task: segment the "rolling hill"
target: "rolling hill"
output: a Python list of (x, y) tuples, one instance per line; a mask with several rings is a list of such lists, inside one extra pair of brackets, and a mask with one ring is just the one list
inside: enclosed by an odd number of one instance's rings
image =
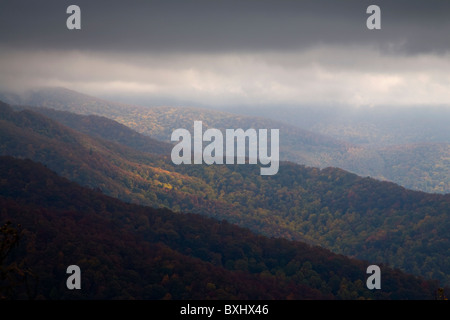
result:
[[(192, 129), (194, 120), (202, 120), (205, 128), (217, 128), (222, 130), (228, 128), (255, 128), (280, 129), (280, 159), (318, 168), (338, 167), (362, 176), (368, 176), (381, 180), (391, 181), (413, 190), (437, 193), (450, 193), (450, 132), (444, 118), (439, 118), (434, 110), (427, 110), (409, 117), (407, 113), (396, 114), (391, 118), (382, 112), (378, 113), (374, 111), (368, 116), (361, 115), (357, 112), (350, 113), (342, 112), (339, 108), (324, 111), (302, 108), (298, 111), (287, 108), (276, 108), (276, 112), (264, 109), (252, 110), (231, 109), (240, 114), (222, 111), (187, 107), (143, 107), (110, 102), (63, 88), (45, 88), (26, 92), (21, 95), (6, 93), (0, 94), (0, 98), (8, 103), (52, 108), (79, 114), (104, 116), (127, 126), (140, 133), (165, 142), (170, 142), (171, 133), (178, 128)], [(270, 120), (261, 116), (266, 115), (282, 121)]]
[(280, 129), (280, 159), (288, 160), (311, 166), (320, 167), (330, 166), (344, 156), (349, 144), (324, 135), (318, 134), (284, 123), (256, 117), (250, 117), (213, 110), (187, 107), (145, 107), (122, 104), (107, 101), (62, 88), (47, 88), (28, 92), (23, 95), (0, 94), (0, 98), (5, 98), (5, 102), (12, 104), (45, 107), (85, 115), (97, 115), (112, 119), (140, 133), (165, 142), (169, 142), (173, 130), (180, 128), (192, 129), (195, 120), (203, 121), (204, 128), (216, 128), (221, 130), (231, 128)]
[(450, 195), (430, 194), (408, 190), (394, 184), (361, 177), (337, 168), (317, 169), (286, 162), (281, 164), (279, 173), (270, 177), (261, 177), (257, 165), (174, 166), (166, 156), (146, 153), (105, 139), (92, 137), (69, 128), (33, 111), (27, 110), (16, 112), (3, 103), (0, 107), (0, 154), (31, 159), (42, 163), (62, 176), (125, 201), (156, 207), (166, 207), (179, 212), (199, 213), (245, 227), (263, 235), (303, 241), (324, 247), (341, 254), (391, 265), (412, 273), (440, 280), (444, 284), (449, 283), (450, 267), (449, 237), (446, 231), (449, 227)]
[[(318, 247), (312, 247), (303, 243), (254, 235), (246, 229), (192, 214), (177, 214), (165, 209), (158, 210), (147, 207), (127, 204), (76, 184), (58, 176), (39, 163), (0, 156), (0, 216), (2, 236), (20, 232), (19, 244), (0, 266), (8, 276), (0, 288), (0, 297), (18, 299), (236, 299), (259, 299), (435, 299), (436, 283), (403, 273), (382, 265), (382, 290), (368, 290), (364, 284), (368, 262), (348, 258)], [(70, 265), (78, 265), (82, 271), (82, 290), (66, 290), (66, 268)]]
[(310, 107), (300, 105), (294, 108), (280, 106), (276, 108), (264, 107), (252, 108), (241, 108), (231, 107), (223, 110), (233, 113), (240, 113), (250, 116), (260, 116), (284, 122), (345, 141), (362, 146), (380, 146), (385, 147), (395, 145), (408, 145), (420, 143), (450, 143), (450, 132), (448, 125), (450, 118), (450, 108), (443, 106), (417, 106), (405, 107), (380, 106), (375, 108), (367, 107), (354, 107), (336, 106)]
[(347, 157), (334, 165), (362, 176), (369, 176), (379, 179), (392, 181), (410, 189), (438, 193), (450, 193), (450, 128), (448, 124), (450, 120), (450, 109), (443, 106), (439, 107), (422, 106), (395, 108), (386, 107), (370, 108), (355, 108), (338, 106), (310, 108), (306, 106), (290, 107), (281, 107), (275, 108), (227, 108), (226, 111), (242, 113), (248, 116), (260, 116), (285, 122), (318, 133), (351, 143), (353, 147), (348, 150)]
[(109, 140), (135, 149), (139, 151), (155, 154), (169, 155), (173, 147), (173, 144), (166, 143), (138, 133), (135, 131), (117, 122), (104, 117), (95, 115), (83, 116), (78, 114), (47, 108), (34, 107), (32, 110), (48, 117), (60, 123), (78, 131), (97, 138)]

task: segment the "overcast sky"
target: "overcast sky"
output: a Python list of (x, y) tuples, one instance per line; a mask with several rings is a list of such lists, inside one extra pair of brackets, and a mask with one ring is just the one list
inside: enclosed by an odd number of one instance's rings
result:
[[(415, 1), (411, 0), (317, 0), (311, 1), (281, 0), (135, 1), (103, 1), (59, 0), (45, 1), (0, 0), (0, 89), (26, 89), (33, 86), (60, 86), (103, 97), (114, 96), (131, 101), (139, 99), (149, 105), (184, 104), (203, 106), (316, 105), (369, 106), (450, 105), (450, 1), (438, 0)], [(66, 9), (71, 3), (81, 7), (81, 30), (68, 30)], [(368, 30), (366, 9), (371, 3), (381, 7), (381, 30)]]

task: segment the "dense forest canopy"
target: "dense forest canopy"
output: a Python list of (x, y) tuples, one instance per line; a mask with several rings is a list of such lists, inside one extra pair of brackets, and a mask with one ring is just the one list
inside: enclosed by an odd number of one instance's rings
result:
[(79, 114), (103, 116), (116, 121), (143, 134), (169, 143), (172, 131), (178, 128), (191, 128), (194, 120), (204, 121), (205, 127), (224, 129), (224, 128), (257, 128), (280, 129), (280, 155), (281, 159), (313, 167), (338, 167), (362, 176), (369, 176), (382, 180), (392, 181), (409, 189), (437, 193), (450, 193), (450, 174), (448, 168), (450, 164), (450, 132), (448, 125), (450, 114), (448, 108), (431, 108), (427, 107), (401, 108), (397, 110), (388, 107), (372, 109), (355, 109), (338, 106), (315, 108), (306, 106), (266, 108), (237, 108), (229, 107), (223, 110), (191, 107), (145, 107), (108, 101), (63, 88), (53, 88), (49, 87), (28, 91), (22, 94), (0, 93), (0, 99), (12, 104), (52, 108)]
[[(31, 292), (15, 285), (7, 298), (70, 299), (319, 299), (434, 299), (438, 288), (437, 282), (410, 275), (381, 264), (383, 290), (370, 290), (365, 286), (367, 262), (337, 255), (328, 250), (299, 242), (261, 236), (227, 222), (207, 218), (201, 215), (174, 213), (166, 209), (157, 209), (125, 203), (90, 189), (85, 188), (58, 176), (40, 164), (27, 160), (20, 160), (9, 157), (0, 157), (0, 220), (21, 224), (22, 234), (19, 245), (4, 264), (20, 261), (34, 277), (29, 279), (30, 285), (37, 283), (36, 289)], [(66, 286), (66, 267), (75, 264), (82, 269), (82, 290), (69, 291)]]
[[(108, 139), (106, 135), (87, 135), (69, 128), (30, 110), (14, 111), (6, 105), (1, 107), (0, 154), (31, 159), (43, 163), (62, 176), (125, 201), (157, 207), (165, 207), (175, 211), (199, 213), (237, 224), (264, 235), (304, 241), (330, 249), (336, 252), (363, 259), (386, 263), (412, 273), (440, 280), (444, 285), (449, 283), (450, 249), (448, 233), (450, 206), (449, 195), (430, 194), (408, 190), (394, 184), (361, 177), (336, 168), (317, 169), (290, 163), (282, 163), (278, 174), (271, 177), (260, 177), (258, 165), (174, 166), (167, 156), (147, 153)], [(104, 132), (108, 132), (110, 123), (103, 120)]]

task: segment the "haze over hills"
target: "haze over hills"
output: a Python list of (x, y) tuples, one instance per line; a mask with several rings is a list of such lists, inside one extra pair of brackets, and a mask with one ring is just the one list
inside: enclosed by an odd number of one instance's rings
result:
[[(335, 252), (364, 259), (386, 263), (412, 273), (422, 275), (448, 283), (450, 271), (448, 227), (450, 208), (450, 195), (435, 195), (407, 190), (394, 184), (360, 177), (336, 168), (323, 169), (310, 168), (291, 163), (281, 163), (279, 174), (269, 177), (261, 177), (258, 165), (174, 166), (167, 156), (150, 154), (106, 139), (87, 135), (69, 128), (31, 110), (14, 111), (7, 105), (1, 105), (0, 154), (32, 159), (41, 162), (59, 174), (90, 188), (102, 190), (106, 194), (126, 201), (158, 207), (167, 207), (176, 211), (198, 213), (229, 221), (264, 235), (304, 241), (330, 249)], [(80, 122), (89, 116), (73, 115)], [(105, 122), (116, 128), (114, 121)]]
[(204, 128), (213, 128), (222, 129), (235, 127), (244, 129), (253, 128), (258, 129), (267, 128), (280, 129), (280, 159), (295, 161), (303, 164), (320, 167), (331, 165), (333, 158), (339, 159), (346, 151), (347, 143), (319, 134), (313, 133), (284, 123), (262, 118), (250, 117), (207, 109), (184, 107), (145, 107), (128, 105), (110, 102), (62, 88), (50, 88), (30, 91), (22, 95), (6, 94), (0, 94), (0, 98), (11, 104), (45, 107), (87, 115), (93, 114), (103, 116), (117, 121), (141, 133), (163, 141), (170, 142), (172, 131), (178, 128), (186, 128), (191, 130), (195, 120), (203, 121)]
[(450, 119), (450, 108), (444, 106), (438, 107), (434, 106), (392, 107), (385, 106), (371, 107), (346, 107), (337, 105), (316, 107), (299, 106), (279, 106), (275, 108), (263, 107), (253, 108), (249, 107), (245, 108), (227, 107), (222, 110), (252, 116), (260, 116), (288, 123), (316, 132), (335, 137), (354, 144), (372, 146), (389, 146), (422, 143), (450, 143), (450, 130), (448, 126)]
[[(368, 176), (383, 180), (392, 181), (410, 189), (438, 193), (450, 193), (450, 133), (444, 117), (438, 117), (438, 112), (433, 116), (418, 116), (423, 120), (418, 122), (413, 116), (407, 121), (398, 114), (388, 121), (383, 112), (372, 111), (373, 115), (368, 115), (365, 119), (361, 113), (339, 113), (340, 109), (323, 111), (317, 110), (299, 109), (297, 113), (287, 108), (278, 108), (278, 113), (262, 108), (258, 116), (255, 116), (255, 108), (250, 116), (251, 108), (235, 110), (248, 115), (215, 110), (186, 107), (145, 107), (120, 104), (92, 97), (62, 88), (47, 88), (27, 92), (21, 95), (15, 94), (0, 94), (0, 98), (12, 104), (18, 104), (52, 108), (80, 114), (92, 114), (107, 117), (127, 126), (143, 134), (169, 143), (171, 134), (176, 128), (185, 128), (192, 131), (194, 120), (202, 120), (205, 128), (276, 128), (280, 129), (280, 159), (320, 168), (330, 167), (339, 167), (362, 176)], [(417, 128), (413, 127), (417, 123), (421, 124)]]
[[(39, 1), (1, 0), (0, 8), (0, 61), (0, 299), (5, 295), (15, 297), (5, 276), (15, 272), (17, 281), (38, 272), (42, 290), (37, 298), (174, 299), (390, 299), (445, 298), (450, 284), (450, 43), (450, 1), (435, 0), (379, 0), (375, 3), (358, 0), (260, 0), (256, 0), (198, 1), (98, 1), (79, 0), (74, 4), (58, 0)], [(219, 141), (224, 129), (280, 129), (280, 158), (265, 165), (264, 137), (257, 154), (258, 164), (207, 165), (201, 163), (176, 165), (171, 158), (173, 130), (181, 128), (184, 143), (197, 120), (203, 122), (203, 129), (217, 128), (214, 143), (195, 139), (194, 157), (204, 144), (206, 158)], [(83, 291), (68, 293), (66, 266), (75, 262), (82, 266)], [(367, 264), (381, 265), (381, 291), (366, 292)], [(15, 230), (5, 220), (24, 226), (23, 241), (4, 261), (4, 248), (14, 243)], [(278, 173), (265, 176), (260, 167), (270, 166)], [(224, 151), (227, 160), (242, 158)], [(21, 286), (20, 297), (33, 292)], [(295, 304), (298, 316), (307, 314)], [(253, 147), (246, 153), (254, 159)], [(183, 148), (183, 157), (192, 153)]]
[(354, 147), (349, 152), (349, 156), (343, 161), (339, 162), (335, 165), (363, 176), (369, 176), (379, 179), (392, 181), (411, 189), (431, 192), (450, 193), (450, 128), (448, 124), (450, 120), (450, 107), (399, 107), (395, 108), (383, 107), (372, 108), (366, 107), (357, 108), (337, 106), (312, 108), (304, 106), (291, 107), (263, 108), (237, 108), (229, 107), (222, 110), (233, 112), (238, 112), (250, 116), (260, 116), (278, 120), (351, 143)]

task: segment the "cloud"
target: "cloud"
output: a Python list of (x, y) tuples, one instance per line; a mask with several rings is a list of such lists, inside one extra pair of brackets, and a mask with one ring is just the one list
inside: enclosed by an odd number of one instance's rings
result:
[(0, 29), (9, 31), (0, 33), (0, 87), (10, 89), (24, 89), (34, 86), (63, 86), (94, 95), (109, 96), (113, 94), (125, 100), (138, 98), (148, 104), (175, 103), (207, 106), (246, 105), (349, 105), (358, 106), (432, 104), (448, 104), (450, 39), (450, 3), (446, 1), (376, 1), (382, 10), (382, 30), (368, 31), (365, 23), (368, 16), (365, 11), (372, 1), (358, 0), (322, 0), (292, 1), (288, 0), (166, 1), (76, 1), (82, 12), (82, 31), (69, 31), (66, 27), (66, 7), (73, 3), (65, 0), (30, 1), (8, 0), (0, 3)]
[(334, 45), (375, 45), (384, 50), (402, 50), (404, 54), (431, 52), (444, 53), (449, 50), (450, 40), (448, 36), (450, 29), (450, 2), (441, 0), (376, 0), (382, 11), (382, 30), (371, 32), (366, 29), (367, 8), (374, 1), (360, 0), (304, 0), (300, 1), (284, 0), (145, 0), (120, 1), (116, 0), (78, 0), (77, 5), (81, 7), (82, 31), (69, 31), (66, 27), (66, 9), (73, 1), (61, 0), (29, 1), (22, 0), (4, 0), (0, 6), (0, 29), (9, 31), (0, 33), (0, 43), (32, 49), (41, 49), (137, 52), (191, 52), (202, 53), (308, 49), (319, 44)]
[(356, 58), (350, 59), (348, 48), (325, 46), (298, 51), (237, 54), (173, 54), (169, 55), (121, 54), (103, 52), (61, 51), (20, 52), (4, 50), (0, 53), (0, 85), (21, 88), (37, 85), (62, 86), (95, 95), (115, 95), (146, 97), (148, 101), (189, 101), (198, 105), (222, 106), (231, 105), (297, 105), (301, 104), (366, 106), (387, 105), (448, 104), (448, 89), (450, 85), (450, 55), (437, 55), (427, 54), (404, 57), (398, 60), (396, 56), (386, 55), (366, 47), (355, 47), (351, 49)]

